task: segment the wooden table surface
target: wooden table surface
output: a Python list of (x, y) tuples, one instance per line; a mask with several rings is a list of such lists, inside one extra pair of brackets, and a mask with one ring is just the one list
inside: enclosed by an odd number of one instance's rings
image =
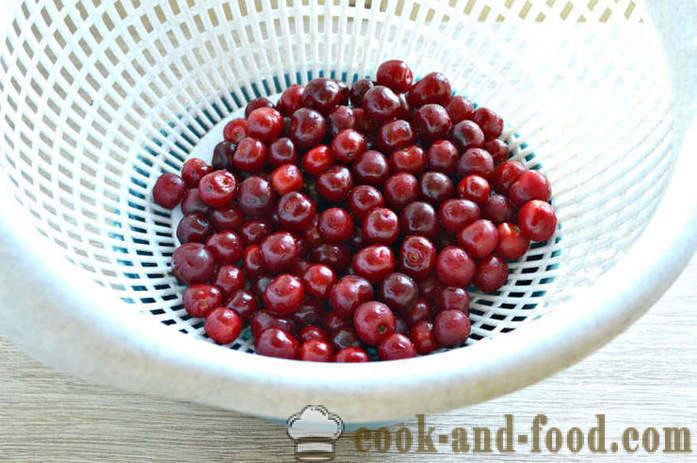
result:
[[(0, 338), (0, 461), (34, 462), (293, 462), (293, 444), (283, 427), (238, 414), (186, 403), (136, 395), (91, 385), (46, 368)], [(617, 440), (624, 429), (632, 425), (642, 431), (645, 427), (688, 426), (692, 432), (692, 447), (697, 446), (697, 354), (695, 310), (697, 303), (697, 261), (696, 257), (669, 292), (638, 322), (610, 344), (571, 368), (528, 388), (486, 403), (425, 418), (428, 425), (437, 427), (436, 434), (458, 427), (490, 426), (494, 431), (504, 424), (504, 414), (513, 413), (515, 430), (529, 430), (535, 414), (544, 413), (548, 418), (547, 428), (555, 426), (565, 431), (574, 426), (587, 430), (596, 423), (595, 414), (605, 414), (608, 441)], [(352, 433), (345, 433), (336, 445), (337, 461), (365, 462), (372, 461), (537, 461), (644, 460), (697, 461), (697, 453), (672, 455), (662, 453), (648, 454), (642, 450), (631, 456), (621, 453), (597, 456), (584, 449), (578, 455), (563, 450), (559, 455), (529, 453), (529, 446), (519, 446), (513, 455), (500, 454), (459, 456), (452, 453), (449, 445), (439, 447), (436, 455), (398, 454), (394, 448), (387, 454), (357, 452)], [(414, 419), (405, 424), (416, 433), (417, 425)]]

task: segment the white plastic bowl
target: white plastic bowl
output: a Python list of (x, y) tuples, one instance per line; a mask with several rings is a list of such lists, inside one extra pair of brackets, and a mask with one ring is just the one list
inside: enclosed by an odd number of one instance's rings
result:
[[(0, 189), (8, 199), (0, 204), (0, 257), (3, 267), (0, 294), (1, 332), (39, 360), (92, 381), (165, 397), (183, 399), (283, 420), (306, 405), (320, 403), (349, 422), (382, 421), (472, 404), (528, 385), (564, 368), (606, 343), (646, 311), (678, 275), (697, 245), (697, 200), (693, 193), (697, 131), (694, 121), (697, 3), (629, 7), (630, 2), (601, 2), (566, 12), (541, 0), (520, 16), (520, 6), (497, 7), (498, 2), (478, 2), (468, 11), (468, 2), (379, 2), (357, 6), (341, 3), (202, 2), (192, 6), (178, 1), (87, 5), (23, 2), (0, 44)], [(560, 239), (532, 251), (517, 265), (500, 296), (474, 294), (473, 335), (467, 347), (409, 360), (351, 365), (302, 363), (248, 354), (242, 341), (232, 349), (214, 345), (202, 336), (200, 321), (182, 316), (179, 285), (166, 273), (173, 241), (171, 215), (154, 205), (148, 193), (161, 170), (175, 171), (209, 131), (215, 131), (255, 92), (271, 94), (323, 72), (348, 80), (370, 73), (389, 56), (406, 59), (419, 76), (435, 68), (448, 74), (457, 90), (500, 112), (511, 125), (507, 135), (516, 156), (544, 170), (551, 179), (561, 224)], [(488, 23), (475, 21), (489, 7)], [(589, 22), (574, 24), (581, 15)]]

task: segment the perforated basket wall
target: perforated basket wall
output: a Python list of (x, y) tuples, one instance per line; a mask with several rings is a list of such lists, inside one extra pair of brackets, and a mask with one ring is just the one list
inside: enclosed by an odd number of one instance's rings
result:
[[(2, 46), (0, 57), (0, 168), (13, 184), (13, 194), (32, 214), (47, 246), (60, 245), (68, 261), (126, 303), (123, 310), (137, 310), (189, 336), (205, 339), (201, 320), (189, 318), (181, 303), (182, 288), (169, 273), (170, 257), (175, 245), (173, 215), (152, 202), (150, 190), (161, 172), (178, 170), (185, 159), (194, 155), (210, 159), (210, 144), (199, 140), (221, 140), (222, 125), (252, 97), (276, 95), (292, 83), (302, 83), (323, 74), (350, 82), (372, 73), (383, 59), (404, 58), (420, 76), (434, 69), (446, 73), (457, 91), (501, 113), (508, 123), (503, 137), (517, 158), (550, 176), (561, 227), (549, 242), (537, 244), (518, 262), (511, 264), (508, 283), (496, 294), (473, 293), (471, 343), (507, 332), (555, 308), (555, 303), (573, 296), (573, 288), (589, 285), (613, 265), (644, 228), (661, 198), (674, 157), (669, 146), (671, 101), (662, 53), (650, 25), (644, 22), (640, 5), (627, 1), (590, 1), (578, 6), (562, 1), (349, 2), (345, 1), (224, 1), (204, 2), (123, 0), (115, 2), (25, 1)], [(250, 349), (248, 335), (232, 347)]]

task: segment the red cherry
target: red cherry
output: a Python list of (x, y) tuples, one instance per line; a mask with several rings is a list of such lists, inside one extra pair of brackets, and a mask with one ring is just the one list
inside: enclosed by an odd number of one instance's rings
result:
[(226, 307), (218, 307), (209, 314), (204, 323), (204, 330), (209, 337), (219, 344), (228, 344), (234, 341), (238, 337), (242, 327), (242, 321), (237, 313), (233, 310)]
[(351, 251), (350, 247), (342, 243), (333, 244), (327, 243), (323, 243), (316, 247), (310, 252), (309, 259), (311, 262), (324, 264), (332, 268), (337, 273), (343, 273), (350, 264), (351, 262)]
[(239, 228), (239, 235), (243, 245), (248, 246), (252, 244), (259, 244), (267, 236), (272, 232), (272, 226), (268, 221), (261, 219), (254, 219), (246, 222)]
[(433, 311), (429, 302), (423, 298), (419, 298), (416, 302), (407, 312), (405, 316), (405, 320), (409, 326), (413, 326), (423, 321), (431, 321), (433, 315)]
[(267, 160), (272, 167), (278, 167), (285, 164), (297, 164), (297, 156), (294, 144), (289, 138), (284, 137), (276, 140), (270, 145), (267, 154)]
[(453, 246), (447, 246), (436, 256), (435, 268), (437, 276), (440, 282), (449, 286), (455, 286), (466, 287), (470, 282), (473, 276), (475, 268), (474, 260), (463, 249)]
[(405, 62), (400, 60), (389, 60), (382, 63), (378, 68), (376, 76), (378, 84), (388, 87), (397, 93), (406, 93), (410, 88), (412, 84), (413, 78), (412, 72)]
[(153, 187), (153, 198), (159, 205), (167, 209), (173, 209), (183, 198), (187, 188), (186, 182), (178, 175), (170, 173), (167, 173), (160, 176)]
[(334, 161), (329, 147), (325, 145), (320, 145), (313, 148), (306, 153), (302, 160), (302, 167), (304, 171), (313, 176), (317, 175), (332, 165)]
[[(259, 139), (250, 136), (241, 140), (238, 145), (233, 157), (234, 166), (241, 171), (250, 173), (254, 173), (259, 171), (263, 168), (266, 161), (267, 151), (263, 142)], [(270, 108), (262, 108), (262, 110), (268, 109)]]
[(480, 209), (475, 203), (467, 199), (449, 199), (441, 204), (438, 212), (438, 216), (441, 226), (449, 232), (454, 233), (458, 232), (459, 230), (480, 218)]
[(482, 204), (486, 202), (490, 194), (490, 185), (486, 179), (478, 175), (466, 175), (458, 184), (457, 189), (457, 193), (459, 197), (472, 201), (478, 204)]
[(201, 198), (199, 190), (195, 187), (190, 189), (186, 192), (184, 197), (181, 203), (181, 209), (185, 216), (186, 215), (196, 213), (207, 215), (210, 213), (212, 208), (203, 202)]
[(371, 88), (375, 86), (375, 82), (371, 81), (370, 79), (364, 78), (365, 79), (360, 79), (353, 84), (350, 90), (350, 99), (352, 104), (356, 107), (362, 107), (363, 97), (367, 91)]
[(452, 132), (452, 139), (456, 146), (462, 151), (471, 148), (475, 148), (483, 146), (485, 139), (484, 133), (476, 123), (468, 120), (464, 120), (454, 125)]
[(292, 164), (285, 164), (275, 169), (271, 175), (271, 183), (276, 193), (282, 196), (287, 193), (293, 191), (300, 191), (303, 186), (303, 180), (302, 173), (296, 165)]
[(488, 180), (488, 179), (492, 178), (494, 171), (494, 163), (490, 154), (485, 150), (478, 148), (470, 148), (463, 153), (458, 162), (457, 170), (458, 176), (478, 175)]
[(438, 348), (438, 344), (433, 331), (433, 324), (428, 321), (422, 321), (412, 326), (410, 330), (409, 335), (412, 340), (415, 349), (419, 354), (424, 355), (432, 352)]
[(378, 282), (383, 278), (394, 271), (395, 266), (394, 255), (389, 247), (382, 245), (374, 245), (363, 248), (354, 255), (352, 267), (355, 274), (362, 276), (372, 283)]
[(502, 259), (494, 254), (492, 254), (478, 261), (475, 273), (473, 279), (473, 284), (479, 289), (484, 292), (492, 292), (497, 290), (504, 285), (508, 277), (508, 268), (506, 262)]
[(440, 282), (434, 272), (424, 277), (419, 279), (417, 283), (419, 287), (419, 292), (421, 296), (431, 303), (433, 303), (441, 286)]
[(234, 198), (237, 191), (237, 181), (232, 173), (222, 170), (218, 170), (207, 174), (201, 178), (198, 188), (202, 200), (211, 207), (221, 207), (226, 205)]
[(331, 136), (334, 137), (340, 132), (345, 129), (352, 129), (356, 127), (356, 119), (353, 109), (347, 106), (338, 106), (328, 115), (328, 120)]
[(330, 201), (337, 203), (345, 200), (354, 184), (350, 170), (344, 166), (335, 165), (324, 170), (317, 178), (317, 190), (323, 197)]
[(304, 89), (303, 85), (293, 84), (283, 92), (276, 106), (283, 116), (291, 117), (293, 113), (302, 107), (302, 97)]
[(344, 129), (337, 134), (333, 139), (331, 145), (332, 154), (335, 161), (344, 164), (352, 164), (362, 152), (364, 152), (366, 148), (366, 141), (362, 134), (353, 129)]
[(505, 196), (498, 194), (491, 195), (482, 205), (481, 208), (482, 217), (491, 221), (495, 224), (499, 224), (503, 222), (513, 222), (516, 218), (516, 211), (514, 206)]
[(496, 249), (499, 240), (498, 231), (495, 225), (487, 220), (481, 219), (474, 222), (461, 230), (457, 235), (458, 245), (466, 250), (469, 255), (475, 258), (482, 258), (490, 254)]
[(277, 213), (280, 224), (284, 227), (290, 230), (297, 231), (307, 230), (312, 224), (316, 216), (316, 205), (311, 199), (304, 194), (296, 191), (292, 191), (282, 196), (277, 204)]
[(463, 96), (452, 96), (446, 106), (446, 109), (454, 125), (464, 120), (471, 120), (475, 110), (473, 104), (468, 99)]
[(222, 302), (222, 296), (221, 292), (217, 287), (207, 284), (194, 284), (186, 288), (183, 297), (183, 301), (186, 311), (193, 317), (205, 317), (215, 308), (220, 306)]
[(329, 293), (336, 280), (336, 275), (334, 271), (327, 266), (320, 264), (316, 264), (310, 266), (304, 273), (302, 276), (302, 282), (306, 292), (311, 295), (321, 299), (326, 299), (329, 297)]
[(411, 174), (417, 175), (424, 171), (426, 164), (426, 159), (423, 151), (418, 145), (411, 145), (411, 146), (394, 151), (390, 157), (390, 165), (393, 172), (407, 172)]
[(289, 334), (295, 333), (295, 327), (293, 322), (289, 319), (273, 315), (270, 312), (263, 310), (255, 311), (250, 320), (250, 326), (253, 337), (258, 339), (264, 331), (270, 328), (277, 328), (284, 331)]
[(414, 175), (404, 172), (400, 172), (389, 177), (386, 181), (383, 188), (383, 192), (385, 200), (392, 209), (401, 210), (403, 207), (417, 199), (419, 195), (419, 182)]
[(443, 310), (435, 318), (433, 325), (433, 331), (436, 339), (439, 345), (445, 347), (453, 347), (461, 345), (469, 336), (471, 329), (470, 321), (466, 314), (459, 310)]
[(499, 139), (493, 139), (488, 141), (484, 145), (484, 149), (490, 153), (496, 165), (506, 160), (510, 156), (510, 151), (507, 144), (503, 141)]
[(530, 246), (530, 240), (523, 235), (519, 227), (510, 223), (500, 223), (497, 228), (499, 233), (499, 243), (495, 251), (505, 259), (512, 260), (516, 260), (523, 256)]
[(413, 144), (415, 140), (415, 136), (411, 126), (407, 121), (400, 119), (388, 122), (382, 125), (379, 130), (377, 136), (377, 140), (378, 148), (383, 152), (388, 154), (399, 149)]
[(422, 175), (420, 182), (420, 191), (423, 198), (430, 203), (436, 206), (453, 196), (454, 192), (454, 187), (451, 179), (446, 175), (440, 172), (429, 171)]
[[(306, 297), (295, 312), (291, 316), (296, 326), (301, 327), (306, 327), (311, 325), (315, 325), (321, 322), (324, 312), (324, 307), (322, 302), (316, 299), (310, 297)], [(307, 286), (305, 286), (305, 287), (307, 291)]]
[(290, 133), (290, 137), (297, 149), (304, 150), (308, 149), (317, 145), (323, 140), (326, 134), (327, 128), (325, 119), (319, 112), (306, 108), (301, 108), (294, 112), (291, 120)]
[(384, 206), (384, 199), (381, 193), (374, 187), (367, 185), (359, 185), (351, 190), (349, 194), (348, 203), (349, 208), (354, 217), (358, 220), (362, 220), (368, 212), (374, 208)]
[(362, 227), (363, 235), (368, 242), (375, 243), (391, 244), (399, 237), (399, 220), (397, 216), (392, 210), (385, 208), (374, 208), (368, 213), (363, 222)]
[(457, 149), (450, 141), (444, 140), (440, 140), (433, 143), (427, 151), (427, 162), (429, 169), (436, 171), (442, 172), (447, 175), (451, 176), (455, 174), (459, 155)]
[(373, 298), (373, 289), (371, 284), (366, 279), (356, 275), (348, 275), (341, 278), (330, 290), (330, 303), (335, 312), (341, 317), (347, 318), (352, 317), (355, 310), (361, 303), (369, 301)]
[(498, 137), (503, 132), (503, 119), (490, 109), (484, 107), (480, 107), (473, 113), (472, 120), (479, 125), (484, 133), (487, 140), (490, 140)]
[(222, 293), (223, 297), (228, 297), (238, 290), (244, 288), (246, 278), (240, 268), (235, 265), (221, 265), (213, 278), (213, 283)]
[(204, 242), (213, 232), (213, 228), (209, 220), (205, 215), (197, 213), (184, 216), (177, 226), (176, 234), (180, 243), (195, 242)]
[(289, 359), (296, 359), (298, 356), (298, 342), (294, 337), (282, 329), (272, 327), (263, 331), (256, 340), (255, 345), (255, 350), (258, 354), (266, 356)]
[(281, 272), (289, 268), (298, 256), (298, 247), (295, 239), (289, 232), (275, 232), (263, 239), (261, 243), (261, 256), (264, 267), (271, 272)]
[(533, 200), (524, 204), (520, 210), (518, 216), (519, 227), (524, 235), (535, 241), (547, 241), (554, 233), (557, 226), (557, 219), (556, 214), (553, 208), (549, 203), (538, 200)]
[(441, 105), (447, 104), (451, 97), (452, 93), (452, 88), (447, 78), (442, 73), (434, 72), (425, 76), (411, 87), (408, 98), (408, 102), (412, 107), (417, 108), (426, 104), (433, 103)]
[(338, 208), (329, 208), (320, 213), (318, 223), (319, 232), (323, 239), (329, 242), (340, 242), (348, 240), (352, 236), (354, 229), (354, 225), (353, 220), (350, 215), (346, 210)]
[(510, 187), (526, 170), (525, 166), (520, 161), (503, 161), (495, 170), (491, 179), (494, 189), (501, 194), (508, 194)]
[(509, 188), (508, 195), (512, 203), (517, 207), (521, 207), (530, 200), (538, 200), (548, 202), (551, 197), (551, 187), (547, 178), (540, 172), (528, 170), (522, 173), (514, 183)]
[(347, 363), (368, 362), (369, 358), (366, 352), (362, 349), (358, 347), (351, 346), (341, 349), (335, 356), (334, 361), (341, 363)]
[(201, 178), (212, 171), (212, 167), (202, 160), (197, 158), (191, 158), (182, 165), (181, 176), (188, 186), (193, 188), (197, 186)]
[(244, 222), (244, 215), (237, 205), (229, 204), (228, 205), (210, 212), (210, 219), (212, 224), (216, 231), (233, 230), (238, 230)]
[(363, 342), (370, 345), (376, 345), (395, 332), (395, 318), (392, 312), (387, 305), (376, 301), (370, 301), (362, 304), (356, 308), (353, 318), (354, 326), (358, 335)]
[(390, 169), (387, 160), (383, 154), (374, 150), (367, 150), (359, 155), (352, 167), (353, 174), (357, 182), (373, 185), (381, 185), (389, 177)]
[(439, 311), (448, 310), (459, 310), (463, 312), (467, 315), (469, 314), (469, 310), (470, 300), (469, 295), (464, 288), (451, 286), (447, 286), (439, 289), (436, 296), (436, 305)]
[(230, 170), (234, 168), (233, 159), (237, 144), (223, 141), (216, 145), (213, 151), (213, 155), (211, 165), (213, 170)]
[(392, 90), (385, 86), (377, 85), (367, 90), (362, 99), (362, 106), (365, 111), (366, 116), (373, 124), (381, 124), (397, 117), (401, 109), (401, 103), (399, 98)]
[(268, 108), (273, 108), (274, 106), (272, 102), (268, 98), (261, 97), (250, 100), (245, 109), (245, 118), (248, 118), (253, 111), (259, 108), (267, 107)]
[(256, 138), (267, 144), (268, 144), (280, 137), (283, 131), (284, 125), (283, 117), (280, 112), (275, 109), (266, 107), (262, 107), (254, 110), (247, 118), (247, 131), (250, 137)]
[(378, 347), (378, 355), (381, 360), (396, 360), (414, 357), (417, 355), (415, 346), (409, 338), (402, 334), (394, 333), (381, 342)]
[(238, 204), (241, 210), (247, 215), (263, 215), (269, 212), (273, 207), (275, 198), (272, 187), (268, 181), (261, 177), (257, 176), (250, 176), (241, 182), (238, 197)]
[(304, 287), (300, 280), (294, 276), (289, 274), (282, 274), (275, 278), (266, 288), (263, 295), (265, 307), (272, 312), (285, 315), (290, 314), (296, 311), (302, 302), (304, 294)]
[(249, 245), (243, 252), (243, 269), (249, 277), (256, 277), (262, 274), (265, 270), (261, 254), (261, 247), (258, 245)]
[(257, 299), (252, 293), (243, 289), (239, 289), (234, 292), (226, 302), (225, 306), (235, 311), (239, 315), (241, 319), (247, 321), (256, 313), (257, 307)]
[(331, 346), (326, 342), (322, 340), (310, 340), (302, 344), (299, 354), (299, 359), (304, 361), (327, 362), (332, 362), (334, 357)]
[(345, 348), (350, 347), (361, 347), (361, 342), (358, 336), (355, 331), (351, 328), (342, 328), (332, 333), (330, 340), (331, 344), (335, 351), (339, 351)]
[(408, 236), (402, 243), (400, 250), (400, 268), (406, 273), (415, 278), (423, 278), (430, 274), (434, 267), (436, 256), (436, 250), (432, 242), (426, 238), (421, 236)]
[(213, 254), (205, 245), (198, 243), (185, 243), (178, 247), (174, 252), (172, 256), (172, 268), (174, 276), (179, 280), (187, 284), (202, 283), (208, 282), (215, 268), (215, 262)]
[(334, 108), (342, 103), (341, 87), (338, 82), (328, 78), (315, 78), (306, 85), (302, 97), (302, 102), (304, 107), (314, 109), (327, 116)]
[(427, 104), (420, 107), (413, 116), (414, 129), (418, 137), (427, 142), (431, 142), (439, 139), (446, 138), (449, 134), (452, 127), (452, 123), (449, 115), (445, 108), (438, 104)]
[(225, 141), (235, 144), (248, 135), (248, 131), (247, 120), (243, 118), (236, 118), (227, 123), (224, 127), (223, 132), (223, 137)]
[(378, 292), (380, 299), (392, 309), (401, 313), (405, 313), (416, 303), (419, 293), (417, 284), (411, 277), (402, 273), (395, 272), (385, 277), (380, 283)]
[(420, 201), (415, 201), (405, 207), (400, 214), (400, 222), (401, 230), (404, 235), (421, 235), (430, 238), (435, 238), (438, 233), (438, 219), (434, 208), (428, 203)]
[(329, 340), (329, 336), (320, 326), (310, 325), (305, 327), (299, 332), (298, 336), (298, 340), (302, 343), (312, 340), (320, 340), (325, 342)]
[(238, 235), (231, 231), (225, 231), (223, 232), (219, 232), (213, 235), (206, 241), (206, 245), (212, 252), (217, 264), (229, 264), (234, 263), (240, 260), (242, 256), (242, 244)]

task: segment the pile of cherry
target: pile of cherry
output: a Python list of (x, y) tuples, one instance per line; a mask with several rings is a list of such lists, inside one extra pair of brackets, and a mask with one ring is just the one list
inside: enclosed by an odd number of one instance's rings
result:
[(184, 216), (176, 229), (180, 245), (172, 255), (173, 274), (188, 286), (183, 297), (185, 308), (192, 317), (205, 317), (204, 330), (215, 341), (225, 345), (237, 339), (245, 323), (250, 324), (257, 354), (313, 361), (366, 362), (373, 347), (381, 360), (406, 358), (462, 344), (470, 334), (468, 285), (490, 293), (505, 284), (508, 276), (507, 261), (523, 257), (531, 242), (549, 239), (558, 225), (546, 176), (510, 159), (508, 146), (500, 139), (504, 121), (489, 108), (476, 108), (463, 96), (453, 96), (447, 77), (434, 71), (413, 84), (412, 72), (403, 61), (391, 60), (379, 65), (376, 81), (360, 79), (350, 87), (334, 79), (320, 78), (287, 88), (275, 105), (264, 97), (249, 102), (243, 118), (233, 120), (224, 127), (224, 140), (215, 147), (211, 165), (198, 158), (185, 161), (180, 176), (170, 173), (160, 176), (152, 190), (156, 203), (170, 209), (180, 203)]

